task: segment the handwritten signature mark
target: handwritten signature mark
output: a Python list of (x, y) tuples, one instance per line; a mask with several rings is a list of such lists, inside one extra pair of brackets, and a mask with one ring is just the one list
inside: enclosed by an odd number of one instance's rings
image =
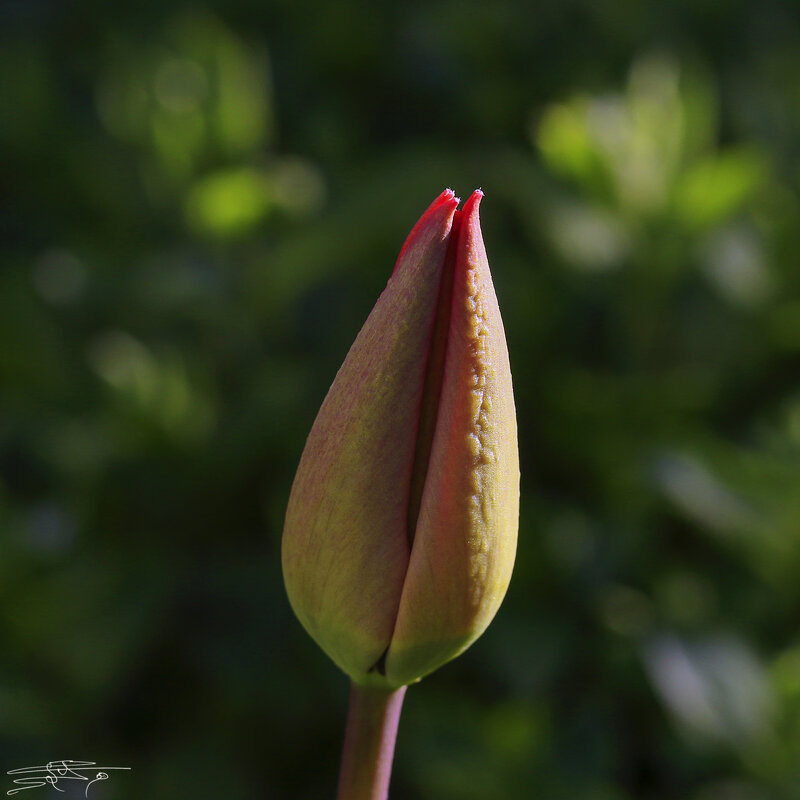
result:
[[(12, 779), (17, 788), (9, 789), (6, 794), (11, 796), (28, 789), (49, 785), (61, 792), (66, 791), (58, 787), (58, 782), (69, 780), (88, 781), (84, 796), (88, 798), (89, 788), (93, 783), (109, 779), (109, 770), (130, 770), (130, 767), (97, 767), (94, 761), (59, 760), (49, 762), (45, 765), (9, 770), (6, 774), (25, 776)], [(84, 772), (91, 773), (88, 775), (81, 774)], [(90, 779), (92, 772), (95, 776)]]

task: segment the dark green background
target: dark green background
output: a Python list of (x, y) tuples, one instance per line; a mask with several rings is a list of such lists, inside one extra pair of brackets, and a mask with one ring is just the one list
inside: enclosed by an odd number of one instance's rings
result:
[(518, 559), (509, 594), (494, 624), (470, 651), (408, 691), (395, 764), (393, 798), (442, 800), (797, 800), (800, 786), (800, 27), (789, 3), (697, 0), (663, 3), (602, 0), (357, 3), (1, 1), (0, 149), (4, 157), (0, 305), (0, 742), (2, 771), (68, 757), (133, 768), (89, 790), (99, 798), (332, 798), (348, 690), (345, 679), (300, 629), (285, 599), (279, 561), (282, 515), (302, 445), (328, 385), (392, 269), (404, 237), (425, 207), (447, 185), (462, 196), (481, 185), (484, 236), (506, 325), (517, 397), (523, 482)]

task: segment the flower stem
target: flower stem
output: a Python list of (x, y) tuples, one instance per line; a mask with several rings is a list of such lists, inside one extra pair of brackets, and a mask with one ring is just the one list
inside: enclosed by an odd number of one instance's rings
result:
[(405, 686), (393, 691), (366, 687), (351, 683), (349, 706), (341, 764), (337, 800), (385, 800), (387, 796), (398, 725), (406, 688)]

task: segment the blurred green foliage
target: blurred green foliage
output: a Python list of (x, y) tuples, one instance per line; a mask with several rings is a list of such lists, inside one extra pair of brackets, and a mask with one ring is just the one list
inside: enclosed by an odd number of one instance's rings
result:
[(5, 203), (0, 288), (0, 748), (6, 770), (68, 756), (133, 767), (92, 790), (106, 797), (320, 798), (333, 794), (346, 700), (346, 681), (304, 635), (284, 599), (279, 560), (282, 514), (301, 447), (329, 383), (388, 276), (408, 229), (441, 188), (484, 189), (483, 227), (507, 330), (517, 392), (523, 477), (519, 557), (509, 596), (491, 629), (468, 653), (408, 692), (394, 773), (393, 796), (447, 800), (540, 797), (549, 800), (796, 800), (800, 795), (800, 182), (800, 23), (790, 3), (596, 2), (394, 4), (253, 2), (117, 3), (3, 0), (0, 40)]

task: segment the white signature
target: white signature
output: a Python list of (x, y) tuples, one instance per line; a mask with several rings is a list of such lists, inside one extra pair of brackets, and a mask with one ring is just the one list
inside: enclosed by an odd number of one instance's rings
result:
[[(44, 765), (10, 770), (6, 773), (11, 776), (16, 775), (24, 776), (14, 778), (13, 783), (18, 787), (7, 791), (6, 795), (11, 796), (24, 790), (49, 785), (61, 792), (66, 791), (58, 787), (57, 782), (71, 780), (88, 781), (84, 796), (88, 798), (89, 787), (95, 782), (107, 780), (109, 776), (108, 771), (115, 770), (130, 770), (130, 767), (97, 767), (96, 762), (68, 760), (49, 761)], [(83, 771), (90, 774), (84, 776)]]

